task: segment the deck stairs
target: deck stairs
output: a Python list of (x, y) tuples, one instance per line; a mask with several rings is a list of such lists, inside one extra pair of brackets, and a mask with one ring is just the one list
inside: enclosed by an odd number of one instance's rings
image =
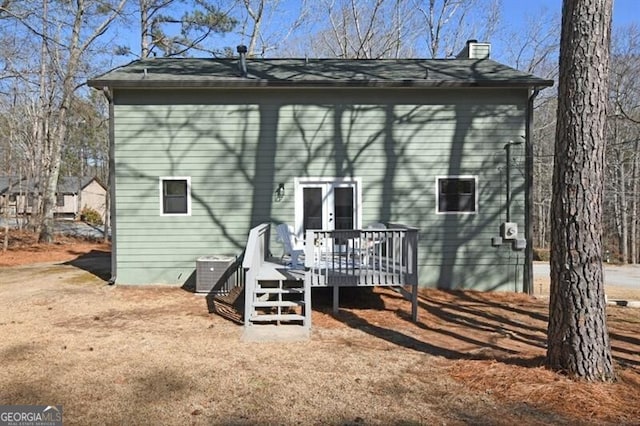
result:
[(268, 257), (269, 231), (269, 224), (263, 224), (251, 230), (243, 263), (246, 272), (245, 283), (245, 304), (244, 321), (245, 327), (258, 327), (266, 325), (289, 325), (298, 326), (308, 330), (311, 326), (311, 291), (309, 283), (305, 279), (305, 271), (293, 269), (288, 266)]
[(310, 293), (305, 288), (304, 277), (287, 271), (285, 266), (277, 263), (268, 262), (261, 265), (250, 299), (250, 306), (248, 320), (251, 325), (260, 324), (273, 324), (277, 325), (286, 324), (306, 326), (308, 308), (309, 304), (306, 300)]

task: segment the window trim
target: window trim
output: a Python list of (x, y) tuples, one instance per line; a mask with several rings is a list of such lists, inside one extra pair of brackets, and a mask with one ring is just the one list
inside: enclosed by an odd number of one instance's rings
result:
[[(441, 215), (473, 215), (478, 214), (479, 199), (478, 182), (478, 175), (440, 175), (435, 177), (435, 210), (436, 214)], [(474, 211), (439, 211), (440, 199), (440, 186), (439, 184), (441, 179), (461, 179), (472, 180), (474, 183)]]
[[(164, 216), (168, 217), (175, 216), (191, 216), (192, 212), (191, 207), (191, 176), (160, 176), (159, 179), (159, 210), (160, 216)], [(187, 206), (187, 213), (164, 213), (164, 187), (163, 183), (166, 181), (186, 181), (187, 189), (186, 188)]]

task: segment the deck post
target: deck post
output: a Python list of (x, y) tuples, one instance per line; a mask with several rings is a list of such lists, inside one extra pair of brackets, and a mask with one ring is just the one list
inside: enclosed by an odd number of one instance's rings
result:
[(418, 287), (417, 283), (413, 283), (412, 286), (412, 321), (417, 324), (418, 310)]
[(340, 288), (338, 284), (334, 284), (333, 289), (333, 305), (332, 310), (334, 315), (338, 314), (339, 308), (339, 292)]
[(406, 252), (408, 257), (407, 264), (408, 278), (412, 287), (411, 301), (412, 303), (412, 318), (413, 322), (417, 322), (418, 310), (418, 257), (417, 253), (418, 249), (418, 230), (415, 228), (407, 228), (407, 248)]

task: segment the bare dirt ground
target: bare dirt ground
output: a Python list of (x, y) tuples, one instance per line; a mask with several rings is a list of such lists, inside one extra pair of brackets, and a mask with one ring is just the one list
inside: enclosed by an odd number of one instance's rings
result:
[(512, 293), (494, 293), (423, 291), (420, 298), (419, 321), (416, 325), (409, 320), (410, 305), (395, 292), (384, 289), (343, 291), (339, 316), (330, 316), (330, 293), (314, 292), (313, 332), (310, 341), (295, 343), (241, 343), (242, 327), (209, 312), (206, 299), (177, 288), (108, 286), (104, 280), (108, 272), (108, 245), (65, 239), (65, 243), (41, 248), (26, 239), (0, 256), (0, 404), (62, 404), (65, 424), (499, 424), (640, 424), (640, 309), (608, 307), (608, 321), (619, 381), (609, 384), (576, 382), (542, 368), (545, 355), (546, 301)]

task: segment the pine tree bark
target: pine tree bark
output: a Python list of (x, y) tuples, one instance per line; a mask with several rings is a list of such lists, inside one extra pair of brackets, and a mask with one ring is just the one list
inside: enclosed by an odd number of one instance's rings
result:
[(606, 115), (612, 0), (563, 0), (559, 87), (553, 184), (551, 249), (551, 290), (549, 311), (547, 364), (550, 368), (572, 376), (589, 380), (613, 380), (615, 377), (606, 320), (602, 262), (602, 202)]

